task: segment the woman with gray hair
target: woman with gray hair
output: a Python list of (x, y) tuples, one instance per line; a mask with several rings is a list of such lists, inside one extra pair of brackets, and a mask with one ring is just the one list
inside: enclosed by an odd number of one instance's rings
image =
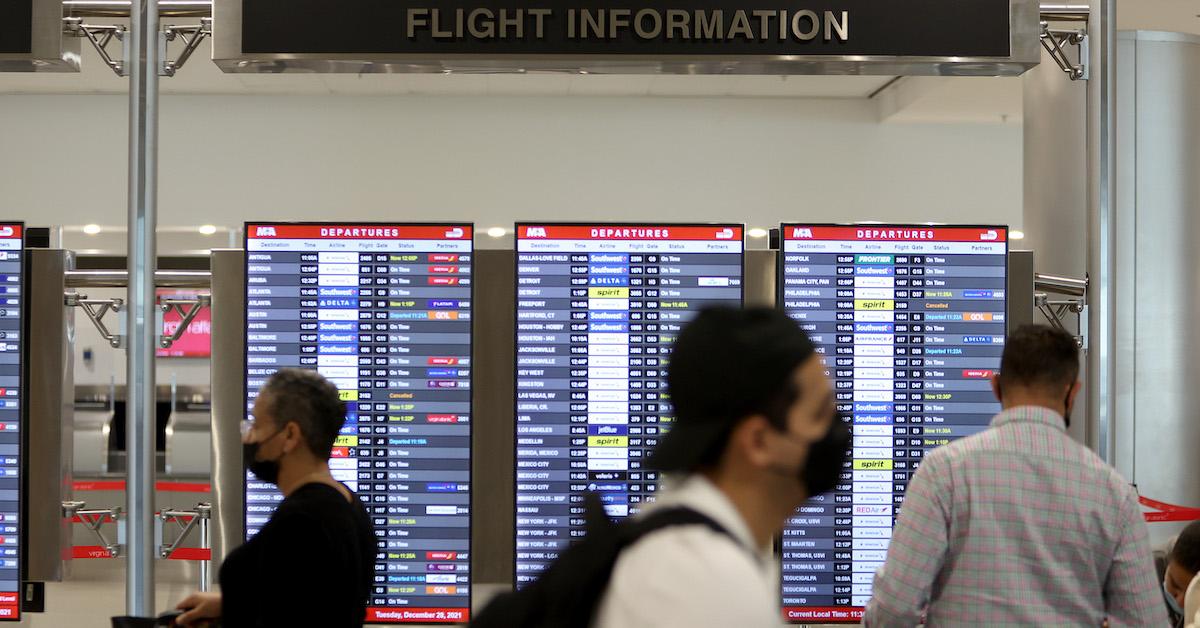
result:
[(346, 411), (336, 388), (315, 371), (285, 368), (271, 376), (261, 390), (253, 408), (254, 419), (243, 426), (244, 464), (259, 480), (276, 485), (284, 497), (260, 532), (227, 555), (220, 571), (221, 593), (194, 593), (177, 606), (186, 611), (175, 622), (182, 626), (205, 626), (218, 619), (224, 628), (287, 626), (362, 627), (374, 572), (378, 541), (366, 510), (353, 491), (333, 478), (328, 462), (336, 439), (344, 423)]

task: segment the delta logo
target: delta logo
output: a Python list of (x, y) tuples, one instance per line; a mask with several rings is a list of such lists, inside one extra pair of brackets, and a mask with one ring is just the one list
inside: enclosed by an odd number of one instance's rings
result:
[(276, 228), (273, 226), (256, 226), (255, 237), (276, 237)]

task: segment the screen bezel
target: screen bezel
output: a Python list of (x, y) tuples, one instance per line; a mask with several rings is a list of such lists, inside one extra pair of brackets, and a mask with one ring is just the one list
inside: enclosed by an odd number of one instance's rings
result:
[[(741, 274), (740, 291), (740, 308), (745, 308), (746, 256), (746, 227), (744, 223), (721, 222), (618, 222), (592, 221), (519, 221), (514, 224), (514, 263), (512, 287), (515, 295), (520, 277), (519, 244), (522, 239), (522, 228), (530, 226), (561, 227), (581, 227), (652, 228), (656, 227), (679, 228), (695, 227), (702, 228), (741, 228), (741, 250), (739, 254)], [(516, 370), (518, 355), (517, 351), (519, 299), (514, 298), (513, 309), (513, 357), (512, 362), (514, 369), (513, 394), (513, 467), (514, 471), (513, 480), (513, 565), (512, 582), (514, 591), (518, 589), (517, 530), (517, 487), (519, 483), (516, 472), (516, 463), (518, 446), (516, 436), (517, 420)]]
[[(469, 521), (468, 530), (468, 591), (466, 607), (467, 622), (446, 622), (464, 624), (470, 621), (474, 599), (474, 554), (473, 537), (475, 514), (474, 494), (476, 489), (474, 480), (475, 414), (475, 365), (476, 361), (474, 336), (475, 316), (475, 250), (475, 225), (471, 222), (452, 221), (442, 222), (324, 221), (246, 221), (243, 228), (243, 249), (245, 253), (243, 264), (243, 299), (248, 298), (246, 292), (249, 288), (248, 277), (250, 228), (260, 226), (353, 226), (376, 227), (464, 227), (472, 229), (469, 241), (471, 245), (470, 302), (471, 320), (468, 353), (471, 363), (470, 390), (468, 412), (469, 439), (468, 474), (470, 485), (468, 496)], [(246, 371), (248, 367), (248, 306), (243, 311), (243, 347), (242, 398), (248, 403), (248, 385)], [(244, 472), (241, 482), (243, 543), (252, 538), (247, 535), (247, 487)], [(430, 624), (429, 620), (373, 621), (368, 623), (386, 625), (415, 625)], [(248, 417), (250, 409), (243, 407), (243, 417)], [(356, 238), (330, 238), (351, 240)], [(373, 605), (367, 604), (369, 610)], [(381, 550), (386, 553), (386, 547)]]
[[(829, 228), (866, 227), (884, 229), (894, 228), (899, 229), (1003, 229), (1005, 234), (1003, 242), (1005, 246), (1004, 256), (1005, 266), (1004, 333), (1006, 337), (1009, 331), (1008, 308), (1009, 297), (1008, 288), (1010, 241), (1011, 227), (1007, 225), (988, 224), (867, 223), (785, 222), (780, 224), (779, 247), (776, 263), (776, 308), (786, 313), (784, 305), (784, 276), (783, 271), (785, 263), (787, 229), (797, 227)], [(791, 625), (807, 625), (816, 623), (831, 625), (856, 625), (861, 623), (861, 619), (834, 620), (820, 619), (790, 620), (785, 615), (782, 620)], [(784, 613), (782, 586), (782, 577), (778, 592), (781, 614)], [(843, 607), (850, 611), (857, 607)]]

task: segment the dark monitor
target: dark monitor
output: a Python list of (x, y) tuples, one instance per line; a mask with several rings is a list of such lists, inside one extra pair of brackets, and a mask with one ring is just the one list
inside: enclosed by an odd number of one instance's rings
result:
[[(470, 590), (472, 311), (473, 228), (470, 224), (250, 223), (246, 225), (246, 385), (248, 412), (267, 378), (281, 367), (315, 369), (337, 386), (347, 406), (347, 420), (329, 461), (333, 475), (357, 493), (371, 515), (381, 546), (366, 619), (368, 623), (461, 623), (469, 620)], [(260, 530), (281, 498), (275, 487), (247, 473), (245, 527), (248, 539)]]

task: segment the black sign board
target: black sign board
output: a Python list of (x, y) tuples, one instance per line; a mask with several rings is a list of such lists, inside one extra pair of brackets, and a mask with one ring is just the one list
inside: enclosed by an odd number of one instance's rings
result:
[(0, 72), (71, 72), (79, 70), (80, 38), (64, 36), (63, 29), (64, 9), (62, 0), (0, 0)]
[(535, 54), (672, 55), (855, 55), (1005, 57), (1010, 53), (1010, 0), (768, 0), (751, 4), (712, 0), (533, 0), (517, 3), (481, 0), (242, 0), (242, 51), (250, 53), (462, 54), (483, 55)]
[(33, 0), (0, 0), (0, 53), (7, 54), (29, 54), (32, 48)]
[(214, 59), (225, 71), (240, 72), (506, 71), (539, 70), (563, 71), (770, 74), (948, 74), (1017, 75), (1039, 62), (1037, 0), (762, 0), (753, 4), (723, 0), (339, 0), (214, 0)]

